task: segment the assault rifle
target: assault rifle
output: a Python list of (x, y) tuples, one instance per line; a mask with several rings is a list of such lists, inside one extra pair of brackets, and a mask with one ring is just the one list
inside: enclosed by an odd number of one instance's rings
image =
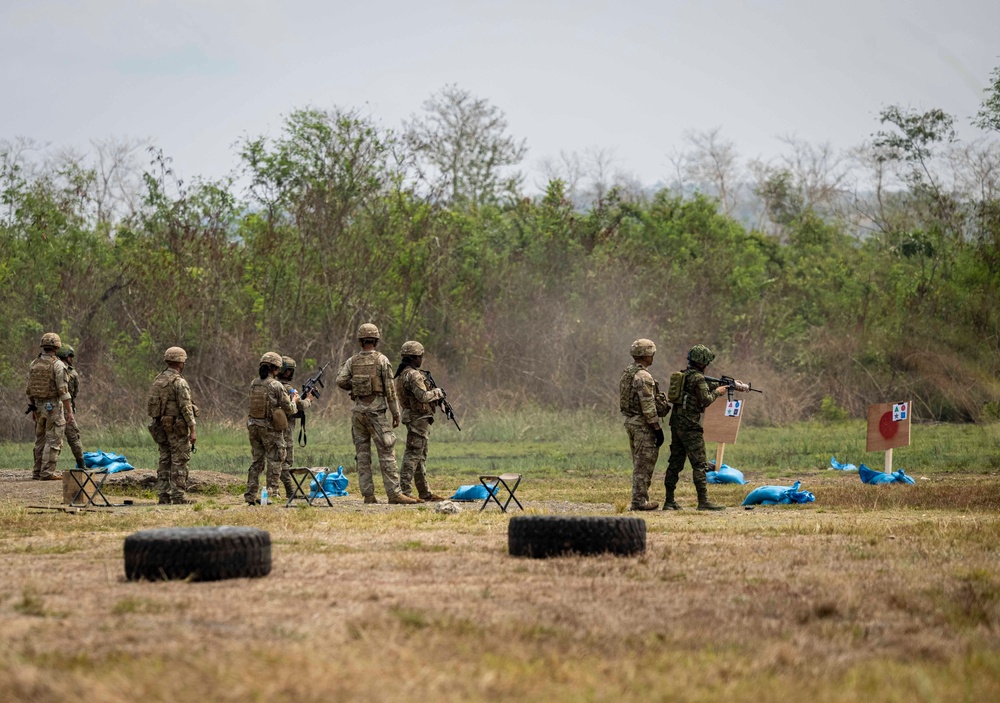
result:
[[(461, 431), (461, 428), (458, 423), (451, 405), (443, 396), (440, 400), (436, 401), (440, 409), (447, 418), (453, 422), (458, 430)], [(434, 380), (430, 372), (425, 370), (422, 370), (430, 390), (437, 388), (440, 388)], [(443, 388), (441, 393), (444, 393)]]
[[(738, 390), (742, 391), (743, 389), (737, 386), (736, 379), (730, 376), (724, 375), (719, 378), (715, 378), (707, 376), (704, 377), (706, 381), (713, 381), (719, 383), (720, 386), (727, 386), (727, 396), (729, 401), (732, 401), (734, 392)], [(746, 392), (757, 392), (763, 394), (763, 391), (758, 389), (752, 388), (752, 384), (748, 382), (745, 389)]]
[[(300, 399), (311, 393), (317, 400), (320, 396), (319, 388), (325, 388), (323, 377), (325, 370), (331, 362), (329, 362), (306, 380), (302, 385)], [(297, 413), (291, 417), (301, 419), (300, 431), (297, 442), (300, 447), (305, 447), (307, 444), (306, 419), (304, 409), (299, 409)]]

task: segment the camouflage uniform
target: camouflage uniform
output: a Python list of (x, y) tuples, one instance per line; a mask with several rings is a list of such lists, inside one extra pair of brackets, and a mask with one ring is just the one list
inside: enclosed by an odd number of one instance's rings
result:
[(407, 426), (407, 436), (400, 474), (400, 491), (406, 495), (412, 495), (412, 484), (416, 487), (420, 498), (426, 500), (436, 499), (427, 484), (426, 473), (426, 461), (430, 426), (433, 422), (435, 406), (430, 404), (444, 397), (442, 389), (428, 390), (423, 372), (416, 368), (406, 366), (395, 379), (395, 388), (402, 409), (401, 422)]
[(633, 466), (633, 474), (631, 508), (637, 508), (648, 503), (648, 491), (659, 453), (656, 432), (652, 425), (659, 423), (659, 418), (667, 414), (669, 407), (656, 382), (648, 371), (638, 363), (633, 363), (623, 371), (620, 381), (620, 411), (626, 417), (624, 424), (629, 437)]
[(148, 429), (159, 449), (156, 490), (161, 503), (183, 502), (188, 478), (188, 466), (191, 452), (190, 431), (196, 424), (197, 407), (192, 403), (190, 387), (177, 368), (168, 368), (158, 374), (152, 385), (147, 403), (149, 420)]
[(248, 470), (247, 487), (244, 497), (247, 504), (254, 504), (258, 499), (259, 478), (266, 465), (266, 485), (271, 496), (279, 496), (279, 477), (285, 457), (285, 442), (282, 430), (275, 430), (273, 422), (273, 412), (279, 408), (289, 417), (297, 412), (281, 382), (272, 376), (264, 379), (256, 378), (251, 384), (248, 396), (248, 431), (252, 454), (252, 462)]
[(294, 437), (297, 420), (295, 416), (307, 409), (311, 406), (312, 400), (308, 398), (301, 398), (298, 393), (293, 399), (290, 392), (294, 386), (289, 382), (284, 382), (283, 387), (295, 410), (289, 417), (288, 428), (282, 432), (282, 440), (285, 453), (280, 472), (280, 480), (285, 490), (286, 497), (291, 497), (294, 487), (290, 472), (294, 459)]
[(707, 381), (704, 375), (695, 368), (689, 366), (685, 372), (682, 400), (675, 405), (669, 422), (671, 433), (670, 453), (664, 481), (668, 502), (672, 501), (675, 489), (686, 459), (690, 460), (692, 467), (692, 478), (698, 494), (700, 504), (707, 502), (707, 473), (709, 466), (706, 455), (703, 427), (704, 412), (718, 397), (715, 391), (720, 384), (713, 381)]
[(360, 491), (368, 502), (375, 501), (371, 459), (371, 442), (374, 441), (378, 454), (384, 487), (390, 500), (400, 495), (399, 478), (394, 452), (396, 437), (386, 415), (387, 410), (395, 417), (399, 416), (398, 404), (391, 365), (388, 359), (376, 350), (358, 352), (344, 363), (340, 369), (336, 380), (338, 387), (348, 391), (355, 402), (352, 411), (352, 436), (355, 447)]
[(71, 397), (71, 403), (74, 413), (74, 418), (72, 422), (67, 421), (65, 428), (65, 437), (69, 445), (76, 462), (76, 468), (85, 468), (81, 435), (78, 427), (75, 415), (76, 411), (75, 400), (78, 394), (79, 384), (79, 375), (73, 366), (66, 361), (68, 387)]
[(65, 365), (52, 353), (44, 352), (30, 363), (26, 393), (35, 409), (35, 427), (36, 439), (33, 450), (34, 462), (32, 478), (44, 480), (54, 478), (57, 461), (61, 450), (67, 420), (64, 411), (64, 401), (71, 400)]

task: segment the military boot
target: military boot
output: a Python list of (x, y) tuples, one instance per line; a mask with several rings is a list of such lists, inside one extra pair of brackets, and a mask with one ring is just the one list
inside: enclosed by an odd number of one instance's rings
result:
[(295, 486), (290, 482), (283, 482), (284, 489), (285, 493), (285, 500), (290, 499), (295, 493)]
[(680, 510), (683, 508), (675, 501), (673, 488), (667, 488), (664, 502), (661, 510)]
[(391, 504), (402, 504), (406, 505), (423, 503), (424, 501), (418, 498), (414, 498), (401, 493), (399, 493), (389, 497), (388, 502)]
[(699, 485), (696, 488), (698, 496), (698, 501), (697, 510), (704, 511), (721, 511), (726, 509), (725, 506), (722, 506), (711, 503), (708, 499), (707, 494), (707, 487)]
[(658, 509), (659, 503), (654, 502), (647, 501), (643, 503), (632, 503), (629, 509), (632, 511), (654, 511)]
[(367, 504), (376, 504), (379, 502), (375, 496), (373, 495), (367, 495), (369, 496), (364, 496), (364, 503)]
[(445, 498), (436, 494), (432, 492), (427, 492), (429, 493), (419, 495), (419, 498), (425, 502), (440, 502), (446, 500)]

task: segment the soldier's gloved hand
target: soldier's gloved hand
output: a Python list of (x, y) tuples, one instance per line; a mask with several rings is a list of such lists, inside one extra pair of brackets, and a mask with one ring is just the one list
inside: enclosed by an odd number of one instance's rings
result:
[(745, 392), (749, 391), (750, 387), (747, 383), (737, 380), (733, 383), (738, 391)]
[(654, 428), (654, 434), (656, 438), (656, 446), (659, 447), (663, 445), (665, 440), (665, 436), (662, 427), (658, 426)]
[(445, 392), (442, 388), (438, 388), (434, 390), (435, 397), (434, 400), (443, 400), (446, 396)]

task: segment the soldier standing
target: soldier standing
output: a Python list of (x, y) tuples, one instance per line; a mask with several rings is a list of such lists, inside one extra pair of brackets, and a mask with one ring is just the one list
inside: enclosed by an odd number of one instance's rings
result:
[(76, 420), (75, 412), (76, 412), (75, 400), (78, 394), (79, 386), (79, 376), (74, 367), (75, 355), (74, 349), (68, 345), (62, 345), (57, 352), (57, 356), (66, 366), (67, 383), (71, 398), (71, 404), (74, 415), (72, 421), (68, 420), (65, 427), (65, 437), (76, 461), (76, 468), (80, 469), (85, 468), (81, 435)]
[(664, 443), (664, 434), (659, 420), (669, 412), (670, 407), (647, 368), (652, 364), (656, 349), (655, 344), (649, 339), (636, 339), (629, 349), (634, 362), (623, 371), (620, 381), (620, 411), (626, 418), (624, 424), (629, 437), (633, 466), (632, 495), (630, 509), (643, 511), (656, 510), (659, 504), (648, 501), (648, 491), (659, 453), (659, 447)]
[(402, 410), (402, 422), (407, 428), (406, 444), (400, 474), (400, 489), (403, 494), (412, 497), (412, 484), (416, 487), (420, 500), (432, 502), (445, 500), (428, 489), (426, 474), (426, 461), (430, 427), (434, 420), (435, 402), (444, 398), (444, 390), (439, 388), (428, 390), (424, 374), (419, 370), (425, 350), (422, 344), (416, 341), (406, 341), (401, 348), (401, 361), (395, 375), (395, 388)]
[(182, 374), (188, 356), (183, 348), (174, 346), (167, 349), (164, 354), (164, 361), (168, 366), (154, 378), (147, 402), (147, 412), (150, 418), (148, 429), (159, 448), (159, 459), (157, 471), (158, 504), (187, 504), (195, 502), (185, 498), (188, 475), (188, 465), (192, 449), (196, 441), (196, 425), (197, 407), (192, 403), (190, 387)]
[(54, 472), (61, 449), (67, 423), (75, 423), (65, 366), (55, 355), (61, 346), (61, 340), (56, 333), (44, 333), (40, 343), (42, 351), (30, 364), (26, 392), (35, 425), (36, 440), (33, 451), (34, 461), (32, 480), (61, 480)]
[[(666, 492), (663, 510), (680, 510), (681, 506), (674, 500), (675, 489), (686, 459), (691, 460), (692, 476), (698, 498), (697, 510), (719, 511), (726, 508), (709, 502), (707, 495), (707, 471), (709, 467), (706, 455), (703, 425), (705, 410), (721, 395), (727, 393), (727, 388), (716, 381), (707, 381), (704, 375), (706, 368), (715, 359), (715, 354), (703, 344), (696, 344), (687, 355), (688, 366), (684, 373), (681, 401), (676, 404), (670, 419), (671, 438), (670, 453), (664, 481)], [(746, 390), (746, 385), (736, 380), (737, 390)]]
[(280, 472), (280, 480), (286, 492), (286, 498), (290, 498), (293, 494), (295, 488), (290, 473), (294, 459), (294, 435), (297, 417), (304, 416), (304, 411), (311, 406), (312, 393), (299, 397), (292, 385), (297, 362), (291, 357), (283, 355), (281, 369), (277, 377), (282, 384), (295, 410), (288, 418), (288, 426), (282, 433), (283, 444), (285, 453)]
[(244, 498), (248, 505), (259, 504), (258, 489), (260, 475), (266, 464), (266, 486), (270, 495), (277, 496), (279, 491), (279, 478), (285, 455), (283, 432), (288, 428), (288, 417), (297, 411), (281, 382), (276, 377), (282, 365), (282, 357), (274, 352), (267, 352), (261, 358), (257, 377), (251, 384), (248, 395), (248, 431), (252, 454), (252, 462), (248, 470), (247, 487)]
[[(394, 451), (396, 437), (392, 430), (399, 425), (400, 417), (390, 361), (376, 349), (381, 334), (374, 324), (366, 323), (359, 326), (357, 335), (361, 350), (345, 362), (340, 369), (336, 380), (338, 387), (349, 392), (354, 404), (352, 411), (352, 436), (356, 451), (356, 462), (359, 479), (359, 487), (366, 503), (376, 503), (371, 463), (371, 441), (375, 443), (388, 502), (394, 504), (413, 504), (423, 502), (401, 493)], [(388, 410), (392, 416), (391, 426), (385, 416)]]

